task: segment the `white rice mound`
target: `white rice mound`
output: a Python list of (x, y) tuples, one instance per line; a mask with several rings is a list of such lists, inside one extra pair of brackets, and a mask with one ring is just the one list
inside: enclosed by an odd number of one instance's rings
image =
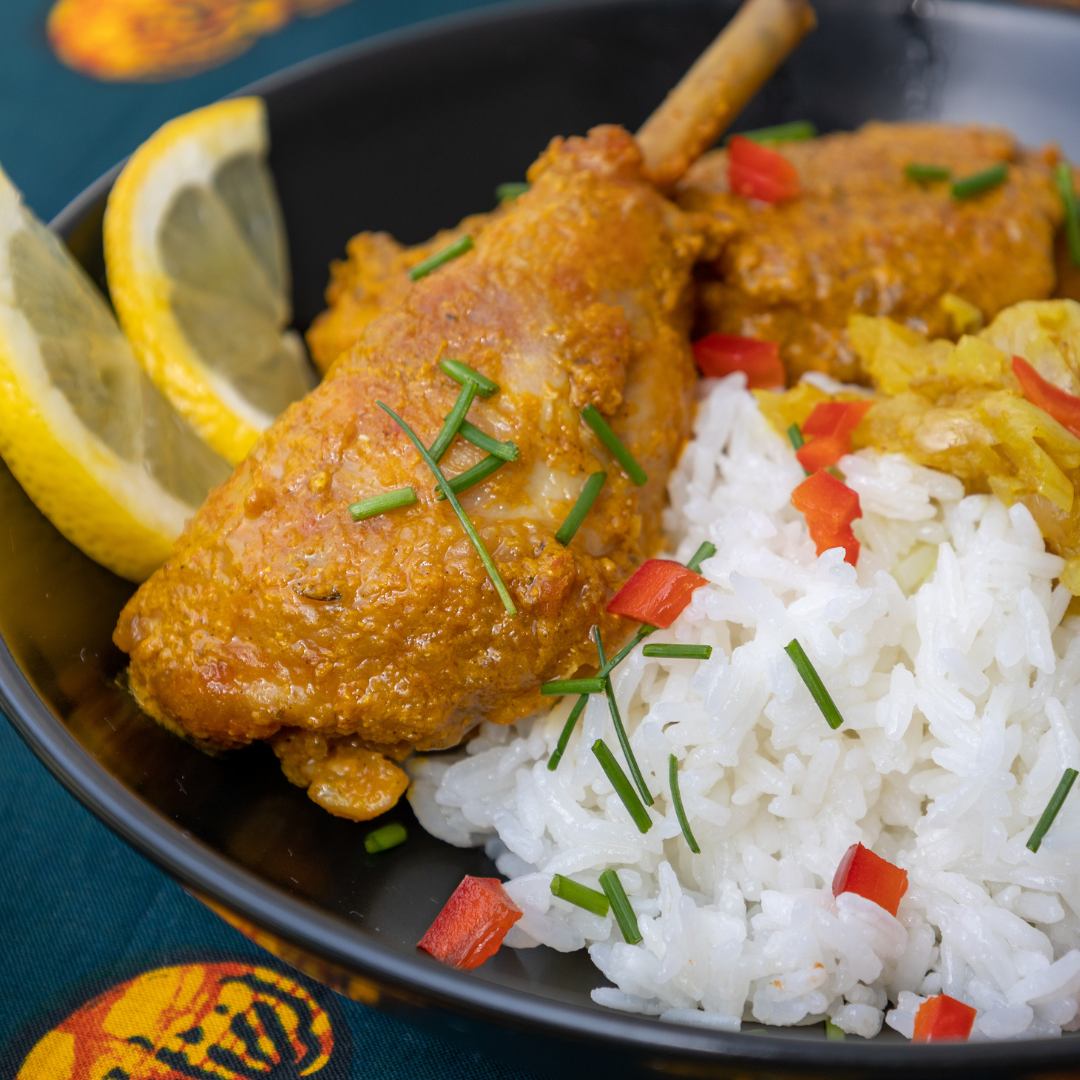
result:
[[(505, 941), (515, 948), (585, 949), (611, 984), (592, 991), (599, 1004), (688, 1024), (733, 1031), (746, 1019), (782, 1026), (830, 1020), (845, 1032), (871, 1038), (885, 1023), (910, 1038), (918, 1004), (942, 990), (979, 1010), (971, 1039), (1045, 1037), (1080, 1028), (1080, 791), (1073, 792), (1035, 855), (1024, 846), (1066, 768), (1080, 768), (1080, 618), (1065, 617), (1071, 594), (1052, 584), (1064, 561), (1048, 552), (1028, 510), (982, 495), (966, 497), (957, 479), (912, 464), (902, 456), (861, 452), (840, 461), (845, 480), (860, 495), (863, 518), (855, 527), (863, 545), (856, 573), (838, 548), (819, 556), (789, 495), (805, 476), (786, 442), (768, 427), (741, 375), (704, 382), (695, 434), (670, 482), (669, 540), (675, 557), (684, 562), (706, 538), (719, 549), (701, 568), (708, 581), (670, 629), (649, 641), (712, 644), (709, 661), (644, 659), (640, 647), (614, 672), (614, 689), (635, 753), (656, 801), (648, 834), (640, 834), (589, 749), (599, 737), (622, 759), (605, 698), (594, 694), (555, 773), (546, 768), (574, 698), (565, 698), (549, 713), (504, 728), (485, 723), (464, 751), (415, 760), (409, 800), (426, 830), (456, 846), (486, 846), (524, 915)], [(895, 917), (855, 893), (832, 896), (831, 879), (846, 849), (859, 841), (908, 871), (910, 885)], [(616, 868), (637, 915), (642, 943), (626, 945), (616, 924), (552, 897), (549, 885), (556, 872), (593, 888), (608, 867)], [(783, 649), (798, 637), (845, 718), (832, 732)], [(667, 760), (679, 758), (681, 792), (701, 854), (689, 851), (670, 800)]]

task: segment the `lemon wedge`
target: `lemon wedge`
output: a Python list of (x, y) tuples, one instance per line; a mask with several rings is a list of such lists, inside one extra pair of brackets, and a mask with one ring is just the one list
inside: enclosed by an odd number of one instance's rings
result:
[(141, 582), (165, 561), (185, 522), (213, 486), (226, 478), (231, 468), (182, 421), (141, 368), (101, 294), (64, 246), (27, 210), (7, 176), (0, 169), (0, 454), (35, 504), (72, 543), (117, 574)]
[(317, 380), (299, 336), (285, 329), (291, 319), (287, 244), (274, 184), (265, 162), (269, 141), (265, 104), (257, 97), (221, 102), (169, 121), (135, 152), (110, 193), (104, 224), (105, 257), (109, 287), (118, 318), (145, 370), (177, 410), (210, 446), (233, 463), (243, 458), (256, 438), (287, 405), (309, 391)]

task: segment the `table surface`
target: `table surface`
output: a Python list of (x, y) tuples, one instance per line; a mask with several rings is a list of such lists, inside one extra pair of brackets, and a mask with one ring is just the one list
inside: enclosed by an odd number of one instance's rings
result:
[[(107, 1044), (109, 1024), (89, 1007), (71, 1015), (92, 998), (152, 970), (234, 961), (282, 972), (282, 966), (210, 912), (84, 810), (45, 770), (6, 722), (0, 721), (0, 950), (3, 984), (0, 988), (0, 1078), (20, 1076), (20, 1080), (84, 1080), (83, 1058), (39, 1057), (42, 1047), (74, 1045), (72, 1038), (100, 1037), (94, 1053)], [(353, 0), (322, 15), (299, 18), (229, 62), (203, 74), (174, 81), (126, 84), (97, 82), (64, 67), (51, 53), (44, 26), (52, 0), (4, 0), (0, 34), (0, 162), (36, 213), (46, 220), (170, 117), (212, 101), (267, 74), (343, 44), (485, 4), (450, 0)], [(329, 1080), (353, 1078), (479, 1080), (528, 1080), (528, 1074), (449, 1044), (350, 1001), (323, 993), (294, 973), (289, 977), (322, 1003), (333, 1021), (338, 1052), (314, 1075)], [(148, 990), (146, 1025), (165, 1023)], [(106, 1076), (118, 1080), (129, 1072), (118, 1065)], [(251, 0), (216, 0), (224, 8)], [(24, 1067), (24, 1060), (35, 1045), (39, 1049)]]

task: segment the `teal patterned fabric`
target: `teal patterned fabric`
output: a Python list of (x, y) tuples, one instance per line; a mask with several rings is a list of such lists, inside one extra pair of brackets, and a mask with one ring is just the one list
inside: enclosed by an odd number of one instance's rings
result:
[[(104, 989), (157, 968), (200, 961), (241, 960), (272, 968), (303, 984), (334, 1020), (337, 1049), (328, 1066), (315, 1074), (317, 1080), (529, 1080), (528, 1074), (438, 1039), (303, 981), (216, 917), (84, 810), (46, 771), (5, 721), (0, 722), (0, 1080), (17, 1077), (31, 1048), (73, 1011)], [(48, 220), (89, 183), (130, 152), (166, 119), (216, 99), (258, 78), (335, 47), (484, 3), (456, 0), (356, 0), (318, 17), (299, 19), (222, 67), (185, 80), (148, 84), (110, 84), (93, 81), (63, 67), (49, 50), (44, 27), (51, 0), (4, 0), (0, 17), (0, 162), (40, 217)], [(278, 1075), (278, 1070), (233, 1073), (225, 1069), (212, 1075)], [(64, 1065), (46, 1067), (46, 1075), (64, 1080)], [(132, 1075), (118, 1066), (105, 1074), (114, 1080)]]

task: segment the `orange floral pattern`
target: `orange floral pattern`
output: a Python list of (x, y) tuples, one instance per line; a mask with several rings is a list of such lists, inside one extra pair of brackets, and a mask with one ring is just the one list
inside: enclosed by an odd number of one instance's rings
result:
[(318, 15), (349, 0), (57, 0), (48, 16), (47, 30), (50, 44), (61, 61), (78, 72), (104, 81), (174, 80), (218, 65), (246, 50), (259, 37), (277, 31), (297, 15)]

